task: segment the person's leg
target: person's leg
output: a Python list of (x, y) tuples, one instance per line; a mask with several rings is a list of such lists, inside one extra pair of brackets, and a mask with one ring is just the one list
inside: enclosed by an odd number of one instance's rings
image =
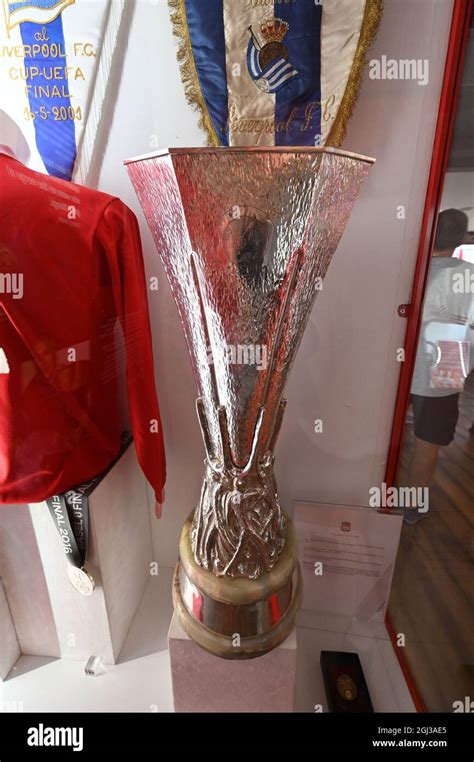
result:
[[(414, 426), (415, 442), (413, 454), (408, 467), (408, 486), (419, 488), (429, 487), (433, 479), (437, 464), (440, 447), (449, 445), (454, 437), (459, 411), (458, 401), (459, 393), (442, 397), (426, 397), (415, 395), (411, 398), (414, 416)], [(419, 511), (407, 507), (404, 512), (404, 522), (410, 524), (416, 524), (423, 516)]]
[(408, 486), (412, 487), (428, 487), (432, 479), (436, 468), (440, 445), (425, 441), (415, 436), (415, 443), (413, 455), (409, 464), (408, 479)]
[[(415, 442), (413, 454), (409, 465), (408, 476), (408, 486), (419, 488), (429, 487), (435, 472), (439, 453), (440, 445), (425, 441), (419, 438), (415, 435)], [(404, 508), (404, 523), (412, 525), (417, 523), (423, 518), (416, 507)]]

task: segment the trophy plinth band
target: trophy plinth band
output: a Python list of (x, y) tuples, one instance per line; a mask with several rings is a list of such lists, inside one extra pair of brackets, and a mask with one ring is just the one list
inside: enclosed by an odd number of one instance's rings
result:
[(180, 543), (180, 560), (176, 568), (173, 586), (174, 605), (181, 625), (188, 635), (204, 649), (219, 656), (230, 659), (252, 658), (264, 654), (284, 641), (294, 627), (296, 615), (301, 602), (301, 575), (297, 559), (297, 544), (292, 522), (286, 516), (287, 534), (284, 549), (273, 568), (256, 579), (219, 577), (199, 566), (195, 561), (191, 546), (190, 535), (193, 517), (192, 513), (183, 527)]

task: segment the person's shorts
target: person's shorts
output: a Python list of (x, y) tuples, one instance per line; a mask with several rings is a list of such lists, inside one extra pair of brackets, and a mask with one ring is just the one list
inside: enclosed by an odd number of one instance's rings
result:
[(459, 392), (448, 396), (434, 397), (421, 396), (412, 394), (411, 399), (414, 418), (414, 432), (416, 437), (424, 441), (443, 446), (449, 445), (453, 440), (459, 414)]

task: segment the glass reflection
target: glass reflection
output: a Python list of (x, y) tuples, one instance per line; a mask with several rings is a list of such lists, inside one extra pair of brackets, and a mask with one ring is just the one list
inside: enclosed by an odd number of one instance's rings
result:
[(452, 712), (466, 706), (466, 697), (474, 698), (474, 597), (472, 592), (474, 576), (474, 181), (474, 48), (472, 22), (450, 159), (446, 176), (427, 283), (398, 480), (399, 485), (419, 488), (425, 497), (423, 505), (404, 509), (404, 522), (389, 606), (389, 615), (396, 632), (405, 635), (404, 656), (427, 711)]

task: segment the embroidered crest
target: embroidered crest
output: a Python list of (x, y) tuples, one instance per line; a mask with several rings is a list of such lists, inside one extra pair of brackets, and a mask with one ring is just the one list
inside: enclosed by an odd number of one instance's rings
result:
[(249, 28), (250, 36), (247, 53), (247, 64), (249, 73), (253, 81), (263, 92), (276, 93), (294, 78), (299, 76), (298, 72), (289, 61), (288, 50), (283, 41), (289, 29), (289, 23), (278, 18), (268, 18), (261, 22), (258, 39), (251, 26)]

